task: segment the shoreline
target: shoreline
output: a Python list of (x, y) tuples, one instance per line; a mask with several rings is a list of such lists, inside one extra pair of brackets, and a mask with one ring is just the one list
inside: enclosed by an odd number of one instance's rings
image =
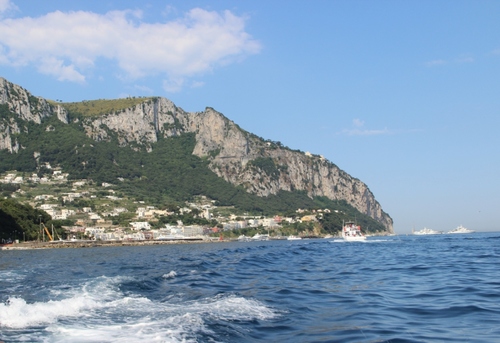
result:
[[(149, 240), (128, 240), (106, 241), (85, 240), (67, 241), (38, 242), (34, 241), (4, 244), (0, 244), (0, 250), (23, 250), (46, 249), (73, 248), (85, 248), (121, 246), (144, 246), (178, 244), (191, 244), (214, 243), (223, 243), (234, 242), (239, 241), (234, 238), (226, 239), (222, 239), (214, 237), (203, 238), (197, 237), (195, 238)], [(342, 238), (339, 236), (314, 236), (302, 237), (305, 239), (309, 239), (330, 238), (335, 239)], [(284, 238), (279, 239), (284, 240)]]
[(229, 242), (229, 240), (218, 240), (203, 239), (197, 238), (199, 239), (187, 239), (165, 240), (147, 240), (115, 241), (93, 241), (89, 240), (81, 241), (64, 241), (42, 242), (25, 242), (0, 245), (0, 250), (23, 250), (65, 248), (88, 248), (99, 247), (122, 246), (148, 246), (155, 245), (178, 244), (212, 243)]

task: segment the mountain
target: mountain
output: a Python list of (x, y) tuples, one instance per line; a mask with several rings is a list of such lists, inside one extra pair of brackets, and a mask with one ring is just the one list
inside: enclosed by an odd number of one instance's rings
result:
[(151, 196), (174, 200), (180, 196), (177, 185), (182, 184), (185, 191), (208, 196), (229, 205), (247, 202), (253, 203), (256, 210), (264, 210), (269, 206), (283, 207), (315, 201), (340, 202), (348, 204), (383, 227), (386, 232), (392, 233), (392, 219), (382, 208), (368, 187), (361, 181), (351, 176), (323, 157), (290, 149), (277, 142), (266, 140), (244, 130), (216, 110), (208, 107), (203, 112), (186, 112), (166, 98), (159, 97), (85, 101), (74, 103), (61, 103), (34, 96), (22, 87), (0, 78), (0, 154), (3, 160), (0, 172), (12, 169), (38, 172), (48, 164), (59, 165), (74, 178), (90, 178), (108, 182), (123, 182), (130, 188), (138, 185)]

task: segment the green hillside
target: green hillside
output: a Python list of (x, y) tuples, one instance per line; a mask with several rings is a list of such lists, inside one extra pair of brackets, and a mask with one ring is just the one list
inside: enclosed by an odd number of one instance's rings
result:
[(14, 200), (8, 199), (0, 199), (0, 242), (10, 239), (14, 240), (17, 239), (22, 240), (20, 239), (34, 240), (39, 238), (40, 228), (41, 223), (49, 223), (51, 220), (50, 216), (44, 211), (35, 209), (29, 205), (21, 204)]
[[(281, 192), (277, 195), (262, 197), (247, 193), (242, 187), (236, 187), (220, 178), (208, 168), (208, 161), (192, 154), (195, 144), (194, 133), (168, 138), (162, 138), (152, 145), (152, 152), (147, 152), (139, 146), (132, 147), (120, 147), (115, 137), (109, 142), (96, 142), (86, 136), (81, 121), (64, 124), (53, 116), (43, 121), (41, 125), (25, 122), (19, 122), (19, 126), (28, 128), (14, 137), (23, 148), (17, 153), (12, 154), (5, 150), (0, 150), (0, 173), (13, 170), (29, 173), (36, 172), (41, 176), (48, 171), (44, 165), (60, 166), (64, 172), (69, 173), (71, 179), (89, 179), (99, 186), (104, 182), (113, 184), (115, 189), (132, 198), (145, 201), (161, 208), (169, 204), (180, 204), (198, 195), (204, 195), (213, 200), (220, 206), (234, 206), (237, 211), (261, 215), (268, 215), (289, 213), (299, 208), (328, 208), (342, 211), (324, 222), (327, 229), (338, 229), (342, 219), (356, 218), (363, 227), (370, 227), (372, 231), (384, 231), (383, 226), (366, 215), (362, 214), (346, 203), (333, 201), (326, 198), (311, 199), (303, 192)], [(8, 117), (18, 121), (4, 106), (0, 106), (0, 119)], [(82, 114), (70, 111), (70, 117), (75, 118)], [(34, 158), (35, 152), (40, 154), (38, 161)], [(107, 133), (113, 138), (113, 132)]]
[[(125, 109), (130, 108), (142, 103), (153, 100), (155, 97), (127, 97), (129, 98), (115, 99), (109, 99), (87, 100), (80, 102), (58, 103), (71, 113), (78, 114), (85, 116), (97, 116), (105, 114), (114, 112), (118, 112)], [(55, 104), (55, 101), (50, 103)]]

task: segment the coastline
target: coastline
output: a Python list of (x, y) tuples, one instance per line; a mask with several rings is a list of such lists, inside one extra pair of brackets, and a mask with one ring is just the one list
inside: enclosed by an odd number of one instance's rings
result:
[[(0, 244), (0, 250), (30, 250), (37, 249), (72, 248), (86, 248), (119, 246), (147, 246), (158, 245), (181, 244), (221, 243), (233, 242), (238, 241), (236, 238), (231, 238), (221, 239), (218, 237), (194, 237), (192, 238), (166, 239), (152, 240), (116, 240), (112, 241), (102, 240), (86, 240), (64, 241), (39, 242), (35, 241), (20, 242), (18, 243)], [(301, 238), (308, 239), (330, 238), (334, 239), (343, 238), (339, 236), (325, 235), (327, 236), (305, 236)], [(279, 238), (281, 241), (287, 238)], [(376, 235), (379, 236), (387, 236), (385, 235)], [(269, 240), (276, 240), (276, 238), (272, 239)]]
[(88, 248), (99, 247), (122, 246), (147, 246), (154, 245), (177, 244), (211, 243), (228, 242), (228, 240), (220, 240), (217, 238), (216, 240), (204, 239), (186, 239), (164, 240), (147, 240), (113, 241), (96, 241), (88, 240), (66, 241), (40, 242), (25, 242), (0, 245), (0, 250), (21, 250), (42, 249), (65, 248)]

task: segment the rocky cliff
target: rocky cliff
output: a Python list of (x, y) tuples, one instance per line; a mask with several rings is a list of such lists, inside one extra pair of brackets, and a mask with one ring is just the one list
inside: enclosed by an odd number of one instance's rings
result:
[[(110, 132), (117, 136), (121, 146), (143, 146), (150, 151), (160, 136), (167, 137), (191, 133), (196, 135), (196, 144), (192, 154), (209, 159), (209, 167), (220, 177), (235, 185), (241, 185), (249, 192), (262, 196), (277, 194), (280, 190), (289, 191), (300, 190), (306, 192), (310, 197), (324, 196), (334, 200), (344, 200), (361, 212), (368, 215), (385, 226), (388, 232), (392, 232), (392, 219), (384, 212), (372, 193), (364, 183), (346, 173), (322, 157), (291, 150), (271, 141), (266, 141), (240, 128), (220, 113), (211, 108), (195, 113), (186, 112), (165, 98), (147, 98), (133, 106), (94, 116), (85, 116), (82, 123), (88, 136), (97, 141), (111, 140)], [(32, 95), (24, 89), (0, 77), (0, 104), (6, 104), (10, 110), (23, 121), (40, 124), (45, 117), (55, 116), (64, 123), (68, 124), (68, 113), (64, 104), (55, 103)], [(6, 149), (13, 153), (19, 152), (20, 147), (13, 134), (28, 129), (21, 126), (19, 121), (12, 118), (0, 118), (0, 149)]]

